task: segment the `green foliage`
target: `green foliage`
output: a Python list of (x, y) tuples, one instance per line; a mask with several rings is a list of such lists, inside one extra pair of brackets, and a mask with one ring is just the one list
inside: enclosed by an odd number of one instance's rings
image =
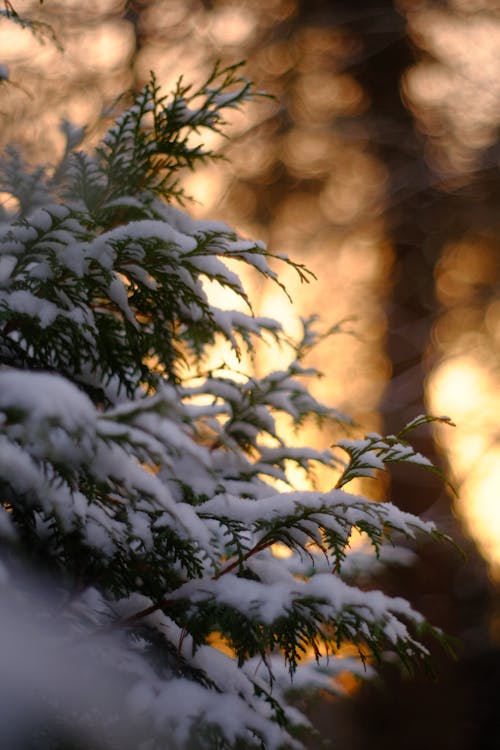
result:
[[(273, 260), (290, 265), (306, 281), (311, 274), (285, 256), (275, 256), (260, 243), (240, 239), (225, 224), (194, 220), (172, 203), (185, 198), (179, 182), (180, 171), (215, 155), (200, 144), (200, 132), (223, 128), (225, 113), (253, 96), (250, 85), (235, 66), (216, 69), (198, 90), (181, 83), (166, 97), (154, 77), (128, 108), (116, 118), (94, 154), (76, 150), (83, 134), (63, 124), (68, 144), (59, 166), (28, 171), (13, 150), (2, 159), (0, 189), (18, 199), (18, 211), (4, 215), (0, 227), (0, 461), (2, 573), (15, 584), (20, 560), (50, 572), (65, 600), (56, 615), (73, 658), (87, 657), (118, 682), (119, 707), (72, 706), (71, 716), (91, 716), (89, 748), (100, 726), (136, 748), (301, 748), (295, 734), (306, 721), (286, 700), (290, 674), (301, 684), (336, 690), (335, 675), (346, 668), (342, 647), (355, 644), (365, 664), (391, 650), (407, 665), (427, 663), (429, 654), (419, 638), (426, 622), (405, 600), (358, 588), (343, 575), (353, 529), (364, 531), (377, 553), (396, 533), (412, 540), (419, 533), (438, 537), (435, 527), (386, 503), (373, 503), (344, 489), (354, 478), (370, 476), (394, 461), (429, 465), (406, 441), (411, 429), (432, 419), (421, 416), (395, 436), (340, 441), (349, 459), (342, 465), (334, 452), (290, 445), (281, 417), (298, 428), (307, 418), (348, 423), (346, 416), (314, 399), (305, 382), (319, 373), (304, 364), (307, 353), (325, 334), (318, 333), (315, 317), (304, 321), (301, 340), (291, 343), (278, 321), (255, 316), (233, 261), (279, 284)], [(207, 364), (216, 344), (226, 340), (238, 356), (262, 338), (290, 353), (288, 366), (258, 376)], [(290, 477), (292, 465), (309, 472), (317, 465), (341, 474), (329, 492), (296, 490)], [(204, 289), (207, 280), (232, 291), (246, 305), (247, 313), (211, 304)], [(25, 589), (36, 629), (55, 616), (50, 600), (41, 604)], [(44, 704), (47, 716), (62, 698), (59, 692)], [(278, 558), (272, 549), (279, 543), (288, 549), (288, 558)], [(214, 645), (218, 639), (232, 651), (229, 656)], [(98, 635), (116, 636), (104, 648)], [(359, 661), (346, 666), (359, 671)]]

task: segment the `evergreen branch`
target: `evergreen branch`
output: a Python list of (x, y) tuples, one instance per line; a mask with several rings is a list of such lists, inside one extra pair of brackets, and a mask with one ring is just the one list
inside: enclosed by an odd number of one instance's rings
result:
[[(146, 718), (137, 746), (151, 743), (150, 726), (155, 726), (155, 742), (185, 747), (191, 737), (206, 749), (271, 750), (301, 746), (291, 735), (303, 723), (277, 684), (271, 696), (273, 660), (292, 675), (307, 657), (336, 661), (341, 644), (355, 644), (362, 662), (389, 647), (404, 665), (424, 663), (428, 655), (422, 643), (426, 622), (403, 600), (347, 584), (352, 528), (366, 532), (377, 557), (384, 541), (399, 533), (412, 540), (418, 532), (441, 539), (436, 527), (387, 503), (374, 503), (340, 489), (355, 477), (370, 476), (394, 462), (411, 462), (438, 471), (406, 441), (411, 430), (436, 419), (420, 416), (394, 436), (339, 441), (348, 458), (346, 467), (329, 451), (291, 445), (288, 432), (310, 417), (350, 424), (346, 416), (314, 399), (304, 380), (321, 374), (303, 363), (311, 348), (336, 332), (350, 332), (344, 320), (321, 334), (314, 316), (305, 319), (298, 343), (287, 338), (279, 321), (253, 315), (252, 301), (230, 262), (235, 260), (281, 286), (272, 259), (289, 264), (304, 282), (313, 277), (303, 265), (271, 252), (261, 243), (242, 240), (221, 222), (197, 221), (172, 204), (185, 198), (180, 181), (181, 172), (218, 155), (202, 143), (204, 131), (223, 132), (227, 112), (258, 95), (236, 66), (217, 65), (199, 88), (180, 80), (172, 93), (163, 94), (154, 75), (113, 122), (94, 154), (76, 151), (82, 132), (65, 123), (66, 150), (57, 168), (27, 167), (18, 153), (9, 150), (0, 161), (0, 188), (19, 200), (16, 214), (4, 213), (0, 249), (0, 536), (7, 550), (1, 563), (15, 582), (19, 561), (52, 571), (67, 600), (57, 617), (66, 629), (64, 641), (75, 645), (84, 633), (122, 631), (118, 652), (88, 638), (84, 646), (120, 680), (119, 693)], [(290, 347), (290, 363), (263, 375), (207, 365), (221, 337), (238, 357), (243, 346), (252, 354), (259, 339)], [(289, 463), (310, 473), (313, 465), (344, 466), (336, 488), (328, 492), (282, 490), (292, 485)], [(246, 304), (247, 313), (211, 305), (205, 289), (207, 279), (233, 292)], [(35, 620), (46, 622), (52, 606), (46, 598), (34, 608)], [(249, 671), (260, 658), (268, 672), (266, 684)], [(232, 651), (229, 657), (210, 644), (217, 633)], [(189, 695), (189, 711), (178, 703), (178, 694)], [(285, 560), (274, 554), (275, 543), (284, 544)], [(43, 719), (52, 706), (43, 693)]]
[(383, 437), (377, 433), (368, 434), (363, 440), (341, 440), (336, 445), (348, 453), (350, 460), (335, 485), (338, 490), (357, 477), (373, 477), (377, 470), (384, 470), (387, 464), (394, 463), (411, 463), (416, 464), (436, 474), (455, 492), (453, 487), (444, 475), (441, 469), (432, 464), (429, 460), (416, 451), (406, 440), (406, 436), (412, 431), (422, 425), (437, 422), (453, 426), (453, 422), (447, 417), (438, 417), (422, 415), (409, 422), (397, 435)]

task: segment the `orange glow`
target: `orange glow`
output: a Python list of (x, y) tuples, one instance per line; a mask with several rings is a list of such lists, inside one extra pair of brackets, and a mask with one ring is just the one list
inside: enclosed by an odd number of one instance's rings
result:
[(486, 375), (472, 358), (464, 357), (457, 360), (449, 360), (439, 367), (433, 374), (429, 384), (430, 399), (433, 404), (437, 398), (442, 411), (453, 414), (455, 419), (460, 422), (470, 418), (475, 413), (477, 414), (485, 410), (489, 401), (489, 384)]
[[(408, 71), (405, 77), (404, 89), (423, 130), (433, 135), (433, 161), (438, 168), (457, 172), (469, 170), (479, 152), (495, 142), (500, 112), (500, 63), (498, 53), (500, 41), (500, 20), (497, 14), (477, 12), (479, 3), (466, 0), (455, 0), (454, 4), (461, 14), (449, 9), (430, 8), (423, 4), (409, 11), (409, 30), (420, 47), (428, 51), (437, 62), (422, 61)], [(483, 4), (484, 10), (491, 11), (491, 3)]]
[[(348, 315), (359, 318), (351, 326), (360, 338), (341, 334), (323, 341), (308, 360), (326, 375), (312, 387), (316, 397), (353, 414), (367, 431), (380, 428), (378, 402), (390, 375), (390, 364), (384, 350), (386, 328), (385, 306), (394, 258), (383, 216), (388, 204), (388, 174), (361, 127), (346, 138), (339, 118), (359, 116), (369, 108), (368, 96), (347, 67), (362, 52), (360, 40), (343, 25), (328, 28), (315, 24), (297, 25), (290, 34), (274, 33), (276, 23), (291, 22), (299, 6), (295, 0), (195, 3), (172, 0), (141, 4), (142, 47), (136, 52), (132, 23), (122, 20), (124, 0), (67, 0), (41, 6), (55, 26), (66, 48), (62, 55), (52, 44), (37, 45), (30, 33), (0, 19), (0, 48), (14, 80), (26, 87), (26, 91), (2, 85), (2, 139), (24, 141), (31, 157), (47, 162), (63, 148), (56, 124), (63, 115), (79, 124), (96, 122), (102, 107), (133, 82), (143, 82), (154, 69), (163, 88), (171, 91), (181, 74), (195, 84), (204, 78), (215, 56), (229, 63), (248, 57), (248, 74), (260, 88), (277, 93), (277, 102), (260, 101), (228, 116), (231, 142), (205, 132), (200, 137), (209, 147), (226, 152), (231, 162), (207, 165), (184, 177), (185, 190), (200, 202), (187, 209), (196, 216), (223, 219), (243, 234), (269, 241), (270, 248), (304, 262), (318, 275), (318, 282), (301, 286), (291, 270), (276, 265), (293, 299), (293, 306), (281, 291), (237, 267), (259, 314), (279, 318), (291, 336), (299, 334), (298, 316), (320, 311), (324, 330)], [(432, 349), (441, 359), (427, 383), (429, 412), (450, 414), (459, 427), (437, 433), (461, 492), (456, 507), (495, 570), (500, 571), (500, 525), (495, 494), (499, 483), (497, 439), (500, 408), (499, 377), (495, 370), (494, 350), (500, 345), (500, 302), (493, 296), (498, 284), (498, 248), (494, 239), (466, 235), (445, 246), (435, 272), (435, 291), (442, 313), (433, 330)], [(404, 97), (427, 144), (428, 161), (446, 177), (451, 173), (466, 182), (485, 148), (495, 143), (500, 115), (500, 18), (491, 0), (450, 0), (446, 5), (415, 0), (398, 0), (408, 20), (409, 33), (422, 53), (401, 81)], [(297, 442), (324, 449), (336, 438), (335, 427), (306, 425)], [(290, 352), (263, 345), (255, 356), (260, 371), (287, 364)], [(222, 363), (250, 372), (252, 364), (246, 354), (239, 363), (228, 346), (219, 345), (206, 366)], [(219, 285), (206, 283), (209, 299), (219, 306), (246, 310), (243, 302)], [(309, 481), (301, 470), (290, 468), (292, 478), (300, 487)], [(16, 208), (15, 200), (0, 194), (3, 207)], [(32, 12), (42, 12), (37, 1), (23, 3)], [(328, 486), (331, 478), (318, 471), (317, 481)], [(480, 298), (484, 288), (492, 297)]]
[(0, 205), (5, 211), (10, 212), (14, 212), (19, 209), (19, 200), (13, 196), (7, 193), (0, 192)]
[(485, 323), (487, 330), (497, 346), (500, 344), (500, 300), (494, 300), (487, 308), (485, 316)]
[(347, 671), (343, 672), (335, 676), (335, 685), (341, 688), (342, 692), (347, 695), (353, 695), (357, 693), (361, 685), (361, 679), (352, 673), (352, 672)]
[[(230, 148), (231, 162), (228, 166), (232, 171), (232, 175), (240, 177), (242, 179), (257, 179), (261, 182), (265, 182), (267, 173), (272, 166), (279, 146), (271, 128), (267, 127), (263, 125), (258, 136), (249, 137), (245, 137), (240, 143), (236, 142), (232, 143)], [(219, 164), (218, 169), (223, 165)]]
[(276, 543), (271, 546), (271, 552), (275, 557), (285, 559), (291, 557), (293, 554), (292, 550), (287, 546), (281, 543)]
[(363, 109), (366, 102), (362, 89), (353, 77), (345, 74), (339, 75), (323, 70), (306, 72), (299, 77), (294, 87), (291, 112), (294, 119), (307, 123), (313, 121), (317, 124), (324, 121), (329, 121), (340, 115), (345, 116), (359, 114)]
[(303, 73), (314, 71), (325, 67), (330, 68), (336, 64), (340, 67), (344, 67), (346, 59), (360, 51), (361, 45), (359, 40), (341, 27), (325, 27), (306, 25), (304, 27), (297, 29), (295, 40), (297, 51), (297, 70)]
[(249, 9), (228, 6), (228, 7), (217, 8), (211, 15), (209, 23), (209, 32), (216, 44), (223, 45), (239, 45), (250, 40), (255, 30), (256, 23), (256, 19)]
[(212, 632), (206, 639), (206, 643), (232, 658), (236, 657), (235, 651), (229, 643), (227, 639), (220, 633), (216, 632)]
[(467, 238), (460, 242), (451, 244), (446, 247), (437, 265), (436, 272), (436, 289), (439, 300), (447, 306), (459, 301), (462, 307), (469, 298), (473, 298), (477, 291), (478, 284), (486, 284), (495, 280), (497, 263), (496, 252), (484, 243), (472, 238)]
[(498, 444), (498, 416), (500, 412), (500, 392), (495, 353), (500, 337), (500, 303), (494, 299), (488, 304), (484, 290), (494, 289), (498, 281), (498, 250), (492, 240), (466, 236), (460, 241), (449, 244), (444, 250), (436, 269), (436, 293), (444, 309), (434, 329), (433, 343), (443, 360), (429, 378), (428, 389), (429, 409), (434, 413), (451, 414), (458, 427), (451, 431), (438, 431), (440, 441), (450, 463), (452, 479), (458, 486), (459, 494), (455, 507), (490, 565), (492, 575), (500, 581), (500, 530), (499, 511), (500, 503), (496, 499), (499, 476), (496, 464), (499, 456)]
[(101, 74), (105, 74), (121, 68), (126, 64), (133, 50), (133, 37), (131, 25), (124, 21), (115, 21), (102, 23), (95, 27), (81, 31), (77, 38), (71, 39), (67, 46), (67, 56), (77, 58), (81, 55), (82, 45), (85, 50), (84, 66)]
[(334, 135), (325, 134), (324, 138), (318, 139), (316, 129), (304, 127), (295, 127), (290, 130), (283, 139), (282, 156), (284, 162), (293, 174), (307, 177), (322, 176), (327, 174), (332, 167), (331, 161), (334, 145)]
[(33, 40), (29, 33), (27, 33), (20, 27), (0, 17), (0, 47), (2, 51), (2, 62), (9, 64), (11, 62), (31, 54), (33, 47)]
[(493, 574), (500, 580), (500, 452), (498, 448), (480, 457), (469, 480), (465, 485), (460, 505), (461, 510), (474, 536), (478, 540), (483, 553), (491, 565)]
[(494, 377), (485, 367), (486, 362), (468, 356), (445, 361), (431, 376), (428, 389), (430, 408), (436, 413), (444, 412), (452, 414), (458, 426), (452, 431), (440, 431), (437, 436), (446, 448), (451, 468), (452, 480), (459, 483), (459, 496), (456, 507), (490, 565), (492, 575), (500, 581), (500, 499), (497, 494), (500, 483), (500, 448), (495, 447), (500, 409), (500, 393)]
[(296, 60), (295, 47), (287, 41), (278, 41), (263, 48), (257, 52), (257, 59), (259, 66), (269, 75), (276, 77), (281, 76), (294, 66)]
[(191, 213), (196, 216), (205, 215), (208, 211), (212, 212), (220, 201), (227, 186), (227, 178), (222, 170), (218, 166), (212, 165), (207, 165), (188, 175), (183, 179), (183, 186), (187, 194), (193, 198), (195, 202), (192, 207)]
[(381, 206), (381, 200), (384, 193), (386, 174), (384, 167), (373, 157), (365, 153), (344, 147), (342, 156), (336, 163), (336, 167), (327, 182), (320, 196), (320, 204), (325, 216), (335, 224), (349, 224), (362, 217), (365, 221), (374, 212), (380, 212)]
[[(368, 104), (357, 79), (345, 72), (345, 59), (359, 50), (359, 42), (346, 29), (304, 26), (289, 37), (273, 38), (256, 50), (253, 63), (263, 76), (256, 86), (280, 93), (279, 75), (293, 69), (294, 86), (287, 93), (287, 107), (291, 122), (284, 138), (273, 118), (280, 105), (265, 100), (245, 107), (242, 113), (230, 112), (230, 164), (208, 165), (185, 177), (184, 187), (199, 202), (188, 209), (197, 216), (224, 219), (243, 234), (270, 240), (271, 249), (287, 253), (311, 266), (320, 280), (309, 286), (299, 285), (293, 273), (281, 267), (283, 278), (294, 300), (293, 308), (281, 291), (238, 269), (255, 304), (255, 312), (283, 320), (288, 334), (298, 334), (297, 317), (322, 309), (324, 330), (348, 315), (359, 315), (360, 321), (353, 325), (363, 342), (343, 334), (325, 342), (311, 355), (311, 362), (327, 375), (313, 387), (316, 396), (347, 411), (355, 404), (358, 419), (369, 429), (378, 427), (376, 404), (388, 375), (387, 360), (380, 352), (385, 333), (385, 319), (382, 308), (391, 255), (384, 228), (377, 218), (383, 205), (387, 177), (384, 169), (364, 143), (348, 145), (335, 131), (336, 117), (358, 115)], [(178, 2), (153, 2), (141, 11), (140, 28), (146, 40), (132, 61), (137, 81), (144, 80), (153, 68), (161, 85), (171, 90), (181, 73), (195, 83), (205, 77), (211, 54), (234, 60), (234, 48), (245, 51), (265, 29), (293, 16), (298, 6), (293, 0), (271, 0), (264, 5), (253, 1), (242, 5), (215, 3), (211, 10)], [(74, 0), (70, 5), (93, 21), (86, 29), (72, 29), (68, 19), (61, 31), (68, 35), (63, 63), (68, 81), (87, 69), (97, 84), (76, 87), (64, 103), (64, 114), (81, 123), (94, 120), (108, 95), (121, 85), (113, 75), (130, 64), (134, 41), (131, 24), (120, 19), (119, 1), (108, 0), (101, 16), (98, 8), (87, 4), (84, 9)], [(269, 210), (269, 219), (259, 217), (260, 196), (246, 180), (272, 186), (277, 163), (282, 164), (293, 178), (318, 180), (318, 185), (282, 192)], [(323, 449), (331, 442), (331, 427), (320, 431), (310, 425), (301, 439)], [(207, 286), (211, 300), (224, 307), (243, 307), (218, 285)], [(203, 132), (203, 141), (216, 150), (224, 147), (224, 139)], [(221, 345), (210, 360), (214, 364), (230, 357), (228, 348)], [(257, 356), (257, 364), (265, 370), (270, 350), (264, 344)], [(290, 353), (272, 348), (273, 363), (287, 362)], [(23, 36), (38, 61), (41, 53), (28, 34)], [(56, 123), (63, 105), (51, 106), (50, 115)], [(231, 366), (250, 369), (250, 362), (237, 363), (232, 357)], [(293, 478), (303, 483), (302, 473)], [(245, 134), (239, 142), (232, 137)]]

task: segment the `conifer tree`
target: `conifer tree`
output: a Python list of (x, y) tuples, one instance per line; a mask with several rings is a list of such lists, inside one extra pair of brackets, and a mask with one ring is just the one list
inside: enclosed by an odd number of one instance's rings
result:
[[(286, 699), (289, 687), (335, 689), (339, 671), (370, 672), (369, 662), (391, 651), (409, 666), (427, 663), (428, 653), (420, 638), (429, 631), (440, 637), (405, 600), (355, 586), (349, 541), (353, 528), (364, 532), (378, 554), (393, 537), (440, 536), (432, 523), (348, 491), (354, 478), (374, 476), (390, 462), (412, 462), (433, 469), (407, 442), (409, 432), (428, 418), (418, 418), (395, 436), (341, 440), (344, 463), (333, 451), (290, 446), (281, 416), (298, 426), (307, 418), (346, 420), (338, 411), (318, 402), (307, 389), (307, 379), (318, 375), (304, 360), (319, 336), (314, 319), (304, 321), (301, 341), (291, 342), (278, 321), (256, 316), (235, 268), (238, 263), (279, 284), (275, 263), (290, 264), (306, 282), (310, 272), (283, 255), (274, 255), (261, 243), (241, 239), (223, 223), (194, 220), (187, 214), (179, 173), (215, 155), (191, 136), (223, 127), (226, 113), (254, 95), (236, 66), (215, 69), (198, 90), (181, 82), (169, 97), (162, 93), (154, 77), (115, 120), (93, 154), (79, 149), (83, 133), (64, 123), (67, 148), (55, 168), (28, 168), (13, 149), (1, 158), (1, 190), (16, 199), (16, 210), (3, 210), (0, 226), (0, 508), (2, 612), (2, 674), (30, 683), (22, 699), (35, 707), (12, 732), (11, 746), (39, 748), (301, 748), (298, 732), (308, 722)], [(237, 355), (261, 338), (290, 352), (289, 366), (260, 375), (207, 365), (209, 353), (224, 339)], [(289, 475), (293, 465), (308, 471), (316, 464), (338, 469), (338, 480), (329, 492), (296, 490)], [(230, 290), (248, 305), (247, 313), (210, 304), (204, 284), (207, 280)], [(31, 571), (48, 575), (52, 590), (33, 587)], [(360, 659), (342, 657), (345, 644), (357, 647)], [(286, 547), (288, 557), (274, 555), (277, 543)]]

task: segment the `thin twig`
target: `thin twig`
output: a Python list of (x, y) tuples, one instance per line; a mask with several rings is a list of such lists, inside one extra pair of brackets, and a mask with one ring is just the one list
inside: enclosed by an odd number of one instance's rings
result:
[[(157, 611), (170, 607), (174, 604), (174, 600), (166, 598), (162, 598), (157, 602), (144, 609), (133, 614), (113, 624), (111, 628), (112, 630), (129, 626), (134, 624), (145, 617)], [(211, 580), (217, 580), (222, 576), (230, 572), (247, 560), (256, 553), (262, 551), (270, 546), (274, 542), (271, 540), (265, 542), (261, 542), (245, 553), (242, 557), (235, 560), (213, 576)]]

